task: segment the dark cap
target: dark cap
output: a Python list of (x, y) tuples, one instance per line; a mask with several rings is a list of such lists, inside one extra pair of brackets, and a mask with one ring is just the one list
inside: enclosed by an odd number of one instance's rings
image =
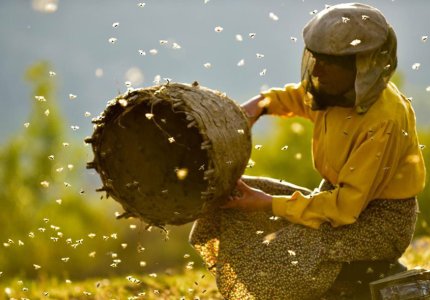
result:
[(331, 6), (323, 10), (314, 16), (305, 26), (303, 30), (303, 36), (306, 47), (314, 52), (332, 55), (348, 55), (375, 50), (385, 43), (388, 35), (389, 25), (385, 18), (379, 10), (371, 6), (358, 3), (345, 3)]

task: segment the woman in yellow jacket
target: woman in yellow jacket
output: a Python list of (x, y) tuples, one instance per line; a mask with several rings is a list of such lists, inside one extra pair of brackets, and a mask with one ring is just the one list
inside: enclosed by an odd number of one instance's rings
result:
[(397, 260), (405, 250), (413, 234), (417, 212), (416, 195), (424, 188), (425, 168), (416, 132), (415, 115), (410, 102), (389, 80), (397, 65), (395, 33), (379, 11), (368, 5), (352, 3), (332, 6), (320, 12), (305, 27), (303, 32), (305, 47), (302, 62), (302, 81), (298, 84), (288, 84), (283, 88), (272, 88), (242, 105), (252, 125), (263, 114), (287, 117), (305, 117), (314, 123), (312, 151), (314, 166), (324, 179), (320, 187), (312, 191), (291, 185), (281, 188), (275, 180), (247, 177), (237, 183), (238, 195), (232, 197), (222, 211), (200, 219), (195, 223), (190, 240), (216, 275), (219, 289), (226, 299), (341, 299), (368, 299), (368, 283), (394, 272)]

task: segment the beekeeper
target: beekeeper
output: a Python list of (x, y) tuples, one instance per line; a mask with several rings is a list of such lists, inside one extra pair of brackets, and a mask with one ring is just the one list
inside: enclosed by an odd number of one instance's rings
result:
[[(368, 286), (369, 282), (402, 269), (397, 261), (411, 241), (415, 226), (417, 211), (416, 195), (424, 189), (425, 167), (417, 136), (414, 111), (410, 102), (390, 80), (397, 66), (397, 43), (394, 31), (380, 11), (371, 6), (357, 3), (349, 3), (331, 6), (316, 14), (305, 26), (303, 32), (305, 46), (302, 59), (301, 82), (280, 88), (273, 88), (253, 98), (242, 105), (252, 125), (264, 114), (286, 117), (303, 117), (314, 123), (312, 149), (314, 167), (324, 179), (320, 187), (312, 192), (292, 187), (290, 193), (280, 194), (272, 193), (262, 185), (253, 184), (255, 178), (245, 178), (239, 181), (237, 187), (239, 191), (224, 207), (224, 216), (218, 217), (217, 232), (210, 232), (219, 242), (217, 249), (208, 248), (210, 239), (204, 239), (207, 228), (203, 219), (197, 222), (194, 228), (194, 244), (199, 252), (217, 268), (218, 284), (222, 293), (229, 299), (309, 299), (352, 294), (347, 299), (355, 297), (370, 298)], [(275, 230), (262, 221), (258, 227), (260, 210), (281, 218), (283, 226)], [(254, 229), (273, 234), (269, 247), (262, 248), (249, 232)], [(300, 281), (310, 280), (310, 295), (300, 289)], [(241, 246), (243, 264), (234, 249)], [(233, 230), (239, 240), (245, 239), (249, 242), (234, 241)], [(296, 260), (284, 260), (293, 253)], [(308, 270), (291, 271), (292, 266)], [(318, 270), (326, 272), (325, 276), (317, 275)], [(302, 239), (299, 245), (291, 239)], [(324, 268), (332, 262), (332, 268)]]

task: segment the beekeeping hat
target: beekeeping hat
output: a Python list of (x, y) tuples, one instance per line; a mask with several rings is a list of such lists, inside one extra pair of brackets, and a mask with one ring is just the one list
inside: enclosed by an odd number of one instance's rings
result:
[(302, 63), (302, 78), (304, 83), (309, 82), (315, 60), (311, 52), (329, 55), (338, 56), (355, 55), (356, 71), (355, 88), (355, 108), (358, 113), (365, 113), (376, 100), (397, 67), (397, 40), (393, 30), (379, 10), (371, 6), (358, 3), (347, 3), (327, 7), (316, 15), (304, 26), (303, 33), (305, 48)]

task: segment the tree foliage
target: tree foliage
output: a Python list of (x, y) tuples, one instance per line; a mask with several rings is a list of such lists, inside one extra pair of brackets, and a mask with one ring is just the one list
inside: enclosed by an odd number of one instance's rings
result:
[(117, 210), (121, 212), (119, 205), (94, 191), (98, 182), (95, 172), (85, 170), (85, 164), (91, 154), (89, 148), (81, 141), (67, 135), (67, 120), (62, 116), (56, 95), (56, 78), (49, 75), (50, 65), (46, 62), (38, 62), (27, 70), (25, 77), (33, 89), (31, 99), (31, 112), (27, 124), (15, 134), (13, 138), (0, 149), (0, 198), (2, 202), (0, 213), (0, 248), (0, 270), (4, 276), (15, 276), (34, 277), (42, 274), (67, 278), (81, 278), (91, 276), (105, 276), (109, 274), (125, 274), (141, 270), (150, 272), (157, 271), (173, 266), (179, 267), (185, 262), (183, 257), (185, 253), (191, 253), (190, 259), (196, 258), (187, 242), (187, 237), (191, 224), (178, 228), (171, 228), (170, 240), (158, 230), (146, 231), (144, 224), (138, 220), (129, 220), (115, 221), (114, 214)]

